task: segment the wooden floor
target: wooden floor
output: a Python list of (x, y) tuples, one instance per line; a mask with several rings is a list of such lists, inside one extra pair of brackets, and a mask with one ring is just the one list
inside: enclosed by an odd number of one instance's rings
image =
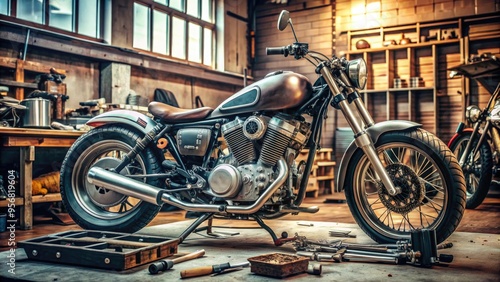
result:
[[(500, 187), (493, 187), (484, 202), (477, 208), (473, 210), (466, 210), (463, 218), (457, 230), (463, 232), (483, 233), (500, 234)], [(315, 214), (310, 214), (302, 213), (298, 215), (289, 215), (282, 218), (286, 220), (295, 220), (299, 221), (303, 220), (348, 223), (355, 223), (343, 198), (343, 194), (338, 194), (334, 195), (324, 195), (316, 198), (308, 197), (304, 201), (303, 206), (311, 206), (316, 205), (320, 207), (320, 211)], [(79, 226), (74, 224), (66, 225), (60, 224), (56, 224), (54, 220), (46, 215), (35, 216), (34, 226), (32, 230), (17, 230), (14, 232), (15, 236), (15, 241), (21, 241), (50, 234), (71, 230), (82, 230)], [(151, 222), (149, 226), (158, 225), (185, 220), (185, 211), (174, 211), (172, 212), (162, 212)], [(4, 251), (11, 248), (8, 244), (11, 233), (8, 231), (0, 233), (0, 251)]]

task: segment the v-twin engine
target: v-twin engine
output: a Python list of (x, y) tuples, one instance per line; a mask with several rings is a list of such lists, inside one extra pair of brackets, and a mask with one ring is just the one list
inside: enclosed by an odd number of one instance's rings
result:
[(262, 190), (267, 188), (274, 180), (276, 162), (282, 157), (289, 163), (305, 145), (310, 133), (309, 123), (297, 120), (283, 114), (279, 114), (271, 118), (260, 115), (254, 115), (244, 119), (238, 118), (222, 126), (222, 132), (231, 154), (226, 160), (215, 167), (208, 179), (212, 193), (217, 196), (236, 201), (253, 201), (258, 198)]

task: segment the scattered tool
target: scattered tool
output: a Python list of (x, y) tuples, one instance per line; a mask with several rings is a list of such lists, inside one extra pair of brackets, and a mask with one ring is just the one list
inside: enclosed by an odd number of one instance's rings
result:
[[(395, 244), (379, 245), (349, 244), (345, 244), (341, 242), (329, 248), (318, 248), (307, 245), (307, 251), (298, 251), (297, 255), (308, 257), (310, 260), (319, 261), (334, 261), (336, 262), (349, 261), (391, 262), (389, 263), (404, 264), (409, 263), (417, 266), (426, 267), (430, 267), (434, 264), (442, 262), (451, 263), (454, 256), (445, 254), (437, 255), (437, 249), (442, 249), (452, 247), (451, 243), (436, 244), (435, 230), (425, 229), (418, 229), (411, 232), (411, 243), (404, 241), (399, 241)], [(329, 252), (328, 250), (338, 248), (337, 252)], [(324, 253), (318, 252), (317, 249), (321, 249)], [(308, 242), (303, 237), (302, 242)]]
[(158, 272), (167, 270), (172, 268), (174, 264), (197, 258), (204, 256), (205, 252), (206, 251), (202, 249), (192, 253), (179, 257), (172, 259), (165, 260), (161, 260), (157, 262), (151, 264), (148, 269), (151, 274), (157, 274)]
[(309, 264), (306, 272), (309, 274), (317, 275), (321, 275), (322, 273), (322, 265), (318, 263), (314, 263), (316, 264)]
[(343, 237), (352, 238), (356, 238), (356, 236), (355, 234), (351, 234), (350, 235), (351, 231), (342, 231), (330, 230), (329, 233), (331, 237)]
[(249, 262), (245, 262), (241, 263), (234, 264), (228, 263), (218, 264), (216, 265), (199, 267), (185, 270), (181, 271), (181, 278), (185, 278), (194, 277), (212, 274), (217, 273), (227, 272), (233, 270), (239, 269), (245, 267), (247, 267), (251, 264)]

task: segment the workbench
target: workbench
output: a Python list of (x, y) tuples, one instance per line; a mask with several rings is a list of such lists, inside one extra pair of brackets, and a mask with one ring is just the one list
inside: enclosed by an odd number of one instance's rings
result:
[[(191, 234), (178, 247), (177, 255), (183, 255), (204, 249), (205, 253), (204, 257), (176, 264), (170, 270), (154, 275), (149, 273), (147, 264), (121, 271), (67, 264), (63, 254), (60, 263), (48, 262), (27, 259), (25, 251), (19, 247), (15, 251), (15, 265), (8, 266), (9, 255), (14, 256), (8, 251), (0, 253), (0, 279), (39, 281), (99, 281), (103, 282), (112, 281), (143, 281), (247, 281), (251, 282), (278, 281), (278, 279), (259, 275), (251, 272), (249, 267), (213, 277), (209, 275), (186, 279), (181, 279), (180, 272), (191, 268), (227, 263), (241, 263), (252, 257), (273, 253), (295, 254), (293, 244), (289, 242), (277, 248), (268, 233), (254, 221), (222, 220), (215, 219), (213, 231), (226, 237), (206, 238), (206, 230)], [(322, 275), (318, 276), (303, 273), (285, 278), (284, 281), (438, 281), (468, 282), (473, 281), (498, 281), (499, 274), (498, 263), (500, 256), (500, 239), (498, 234), (455, 232), (447, 241), (453, 243), (453, 248), (438, 250), (439, 254), (450, 254), (454, 256), (453, 262), (440, 266), (436, 265), (429, 268), (415, 266), (410, 264), (400, 265), (392, 263), (358, 262), (343, 262), (339, 263), (326, 261), (322, 262)], [(300, 221), (276, 219), (265, 221), (277, 234), (286, 231), (291, 236), (297, 234), (312, 240), (334, 241), (340, 239), (347, 243), (375, 244), (376, 243), (363, 233), (356, 224), (328, 222)], [(160, 236), (167, 238), (176, 238), (193, 220), (171, 223), (147, 227), (133, 235)], [(349, 230), (357, 238), (329, 237), (329, 230)], [(15, 274), (7, 272), (14, 266)], [(237, 232), (235, 236), (225, 235), (231, 232)], [(319, 263), (314, 261), (309, 264)]]
[[(69, 131), (45, 129), (18, 128), (0, 127), (0, 135), (1, 141), (0, 154), (4, 163), (10, 161), (5, 159), (5, 154), (7, 150), (14, 148), (18, 149), (19, 153), (18, 159), (19, 171), (19, 191), (16, 191), (15, 206), (19, 208), (19, 225), (21, 229), (32, 229), (33, 223), (33, 204), (37, 203), (52, 202), (61, 201), (60, 193), (56, 193), (32, 196), (33, 165), (35, 161), (35, 151), (45, 148), (63, 148), (65, 153), (67, 150), (79, 136), (85, 132), (79, 131)], [(0, 202), (0, 208), (5, 207), (11, 202), (7, 199)], [(7, 183), (4, 175), (4, 187), (7, 191)]]

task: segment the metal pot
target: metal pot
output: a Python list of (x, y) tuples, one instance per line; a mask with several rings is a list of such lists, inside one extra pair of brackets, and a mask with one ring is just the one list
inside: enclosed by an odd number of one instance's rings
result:
[(32, 98), (21, 101), (21, 104), (27, 107), (23, 117), (22, 127), (50, 128), (51, 118), (51, 101), (46, 99), (40, 98)]

